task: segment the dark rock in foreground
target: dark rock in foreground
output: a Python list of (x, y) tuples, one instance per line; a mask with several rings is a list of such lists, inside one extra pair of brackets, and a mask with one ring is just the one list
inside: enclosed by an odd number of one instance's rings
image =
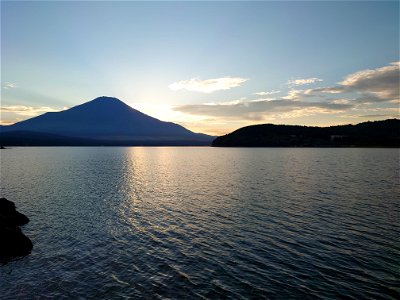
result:
[(19, 226), (27, 224), (29, 221), (28, 217), (17, 211), (16, 212), (15, 204), (5, 198), (0, 198), (0, 227), (7, 226)]
[(0, 259), (3, 259), (28, 255), (31, 251), (33, 247), (32, 243), (29, 238), (24, 235), (19, 227), (4, 227), (0, 229), (0, 239), (1, 243), (0, 250)]
[(29, 219), (24, 215), (16, 211), (14, 203), (4, 198), (0, 198), (0, 260), (15, 257), (28, 255), (31, 251), (33, 247), (32, 243), (29, 238), (24, 235), (21, 230), (18, 226), (20, 226), (28, 223)]

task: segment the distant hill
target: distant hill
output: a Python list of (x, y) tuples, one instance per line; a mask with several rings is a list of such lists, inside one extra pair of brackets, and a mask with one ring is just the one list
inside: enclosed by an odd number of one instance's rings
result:
[(226, 135), (218, 137), (212, 142), (212, 146), (217, 147), (353, 147), (400, 147), (400, 120), (396, 119), (389, 119), (384, 121), (366, 122), (355, 125), (348, 125), (325, 127), (315, 127), (284, 125), (263, 124), (244, 127)]
[(64, 145), (169, 145), (209, 145), (215, 137), (193, 132), (175, 123), (161, 121), (138, 111), (116, 98), (108, 97), (100, 97), (62, 112), (50, 112), (12, 125), (0, 127), (0, 144), (4, 146), (18, 146), (22, 145), (33, 146), (39, 145), (43, 146)]

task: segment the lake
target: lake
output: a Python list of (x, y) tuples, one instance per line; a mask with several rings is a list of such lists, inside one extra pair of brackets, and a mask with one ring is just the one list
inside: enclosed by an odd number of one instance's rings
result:
[(0, 299), (54, 298), (59, 299), (100, 299), (104, 298), (243, 299), (307, 299), (324, 298), (359, 299), (400, 299), (400, 224), (399, 149), (323, 148), (238, 148), (108, 147), (38, 148), (1, 149), (1, 196), (15, 202), (18, 210), (30, 217), (30, 223), (21, 228), (34, 244), (32, 254), (0, 266)]

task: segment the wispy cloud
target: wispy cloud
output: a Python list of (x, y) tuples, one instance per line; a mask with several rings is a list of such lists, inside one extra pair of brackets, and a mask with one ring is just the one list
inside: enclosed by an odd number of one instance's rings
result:
[[(398, 115), (400, 102), (399, 91), (399, 61), (383, 67), (371, 70), (364, 70), (350, 74), (336, 85), (327, 87), (300, 89), (291, 88), (284, 97), (266, 98), (278, 91), (254, 93), (259, 96), (265, 96), (252, 100), (244, 98), (230, 101), (175, 106), (174, 110), (191, 115), (214, 118), (218, 120), (253, 121), (274, 120), (292, 118), (298, 118), (321, 114), (330, 114), (340, 116), (368, 116), (375, 118)], [(297, 85), (319, 81), (318, 77), (298, 80), (292, 84)], [(380, 112), (378, 104), (386, 101), (384, 111)]]
[(384, 118), (398, 118), (398, 116), (391, 114), (393, 115), (387, 114), (367, 114), (363, 115), (359, 114), (353, 114), (349, 115), (345, 115), (341, 117), (350, 118), (358, 118), (367, 119)]
[(2, 87), (2, 88), (7, 90), (8, 89), (16, 88), (17, 86), (18, 85), (14, 82), (6, 82)]
[(0, 125), (11, 125), (17, 122), (19, 120), (13, 120), (15, 121), (10, 120), (6, 120), (0, 119)]
[(343, 81), (339, 83), (346, 91), (354, 91), (366, 95), (372, 95), (381, 101), (399, 99), (400, 79), (400, 62), (392, 62), (390, 65), (372, 70), (364, 70), (348, 75)]
[[(236, 100), (204, 102), (200, 104), (193, 104), (174, 106), (174, 110), (189, 118), (214, 119), (213, 124), (222, 124), (226, 127), (230, 124), (236, 124), (237, 127), (252, 124), (270, 122), (293, 122), (304, 123), (304, 120), (314, 120), (321, 115), (321, 120), (327, 119), (331, 120), (327, 124), (338, 124), (341, 120), (364, 119), (378, 119), (398, 117), (400, 101), (399, 92), (399, 86), (400, 62), (395, 62), (383, 67), (370, 70), (365, 70), (349, 74), (335, 85), (315, 88), (300, 85), (323, 80), (316, 78), (300, 79), (294, 80), (285, 95), (274, 95), (279, 93), (274, 90), (254, 93), (252, 98), (240, 98)], [(322, 117), (323, 113), (327, 117)]]
[(313, 89), (311, 93), (328, 93), (332, 94), (349, 93), (355, 93), (360, 95), (356, 100), (359, 103), (393, 102), (398, 101), (400, 97), (400, 62), (393, 62), (386, 66), (374, 69), (368, 69), (353, 73), (345, 77), (343, 81), (339, 82), (337, 86), (328, 87)]
[(282, 97), (282, 99), (289, 100), (297, 100), (299, 99), (305, 95), (305, 91), (303, 90), (297, 90), (293, 89), (289, 91), (287, 95)]
[(353, 107), (353, 104), (347, 103), (339, 103), (332, 101), (295, 101), (284, 99), (253, 99), (255, 100), (235, 101), (230, 101), (225, 103), (213, 104), (183, 105), (175, 107), (175, 110), (189, 114), (216, 117), (223, 117), (233, 119), (261, 120), (268, 116), (285, 113), (286, 117), (291, 116), (296, 117), (313, 114), (322, 113), (333, 113), (342, 112)]
[(286, 83), (289, 85), (302, 85), (311, 84), (316, 82), (320, 82), (323, 81), (322, 79), (313, 77), (313, 78), (298, 79), (290, 80)]
[(234, 77), (224, 77), (212, 79), (202, 80), (198, 78), (192, 78), (192, 79), (175, 82), (169, 85), (169, 88), (174, 91), (183, 90), (193, 91), (197, 92), (210, 93), (221, 90), (227, 90), (236, 87), (241, 86), (245, 82), (250, 80), (246, 78)]
[(4, 106), (0, 107), (0, 112), (3, 113), (12, 113), (23, 116), (35, 116), (42, 113), (49, 112), (54, 112), (59, 111), (59, 110), (49, 107), (36, 107), (20, 105), (11, 105), (7, 106)]
[(281, 92), (277, 90), (271, 90), (273, 91), (268, 91), (258, 92), (254, 93), (254, 95), (263, 96), (276, 94)]

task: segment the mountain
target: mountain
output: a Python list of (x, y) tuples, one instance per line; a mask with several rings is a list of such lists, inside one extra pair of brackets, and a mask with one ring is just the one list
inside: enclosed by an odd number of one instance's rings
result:
[(219, 147), (348, 147), (352, 146), (357, 147), (400, 147), (400, 120), (396, 119), (389, 119), (384, 121), (366, 122), (355, 125), (348, 125), (325, 127), (315, 127), (284, 125), (263, 124), (244, 127), (226, 135), (217, 138), (212, 142), (212, 146)]
[(7, 126), (0, 126), (0, 144), (5, 145), (109, 145), (209, 145), (214, 137), (203, 134), (195, 133), (177, 124), (158, 120), (132, 108), (117, 98), (107, 97), (101, 97), (61, 112), (49, 112), (39, 116)]

